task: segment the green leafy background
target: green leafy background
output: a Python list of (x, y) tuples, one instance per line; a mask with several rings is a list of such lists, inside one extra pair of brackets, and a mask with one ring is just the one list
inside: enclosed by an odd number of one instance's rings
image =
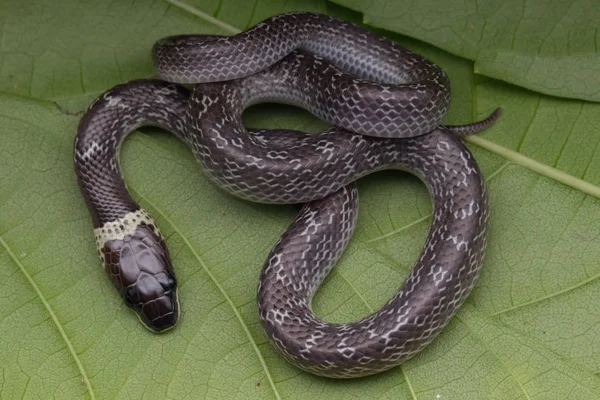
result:
[[(600, 399), (600, 183), (600, 104), (599, 8), (596, 0), (399, 1), (385, 0), (288, 1), (270, 0), (120, 0), (0, 1), (0, 395), (1, 399), (34, 398), (225, 398), (528, 399)], [(81, 111), (99, 93), (124, 80), (153, 76), (149, 50), (157, 38), (176, 33), (234, 34), (273, 14), (294, 10), (321, 11), (361, 23), (429, 57), (448, 71), (454, 92), (448, 123), (468, 123), (501, 105), (505, 112), (494, 128), (467, 140), (488, 181), (492, 214), (488, 251), (480, 280), (463, 308), (432, 344), (408, 363), (376, 376), (344, 382), (307, 375), (283, 361), (271, 347), (257, 320), (255, 293), (259, 271), (271, 246), (297, 213), (298, 206), (266, 206), (235, 199), (209, 182), (186, 147), (167, 133), (147, 128), (134, 133), (123, 146), (122, 163), (126, 180), (136, 199), (154, 215), (167, 239), (180, 284), (183, 318), (176, 329), (164, 335), (149, 334), (122, 302), (104, 274), (94, 249), (91, 220), (77, 188), (72, 161), (73, 140)], [(359, 181), (361, 205), (358, 228), (348, 249), (317, 295), (314, 304), (318, 314), (330, 321), (350, 321), (374, 311), (397, 290), (417, 257), (427, 232), (431, 207), (426, 188), (412, 175), (384, 171)], [(300, 109), (262, 104), (244, 114), (249, 126), (292, 128), (315, 132), (327, 126)]]

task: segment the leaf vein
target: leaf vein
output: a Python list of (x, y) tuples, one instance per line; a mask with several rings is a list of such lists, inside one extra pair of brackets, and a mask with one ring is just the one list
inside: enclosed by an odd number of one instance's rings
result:
[(581, 102), (579, 111), (571, 126), (571, 127), (562, 144), (557, 157), (555, 163), (553, 167), (557, 168), (558, 164), (559, 163), (568, 142), (576, 126), (579, 119), (583, 113), (583, 110), (584, 106)]
[(560, 290), (538, 298), (525, 302), (515, 305), (493, 313), (488, 316), (495, 316), (515, 310), (521, 308), (547, 300), (564, 294), (593, 282), (599, 278), (600, 278), (600, 273), (594, 275), (589, 278)]
[(148, 204), (169, 223), (181, 238), (197, 260), (204, 271), (215, 285), (230, 307), (252, 346), (273, 391), (275, 396), (278, 400), (282, 399), (276, 387), (270, 372), (261, 351), (249, 330), (248, 326), (241, 316), (238, 309), (233, 302), (231, 298), (210, 270), (194, 247), (188, 239), (178, 227), (166, 214), (139, 192), (134, 190), (129, 188), (139, 194), (139, 198)]
[(600, 187), (585, 181), (581, 179), (517, 152), (504, 147), (484, 138), (477, 136), (467, 136), (465, 140), (493, 153), (500, 155), (513, 163), (534, 171), (540, 175), (551, 179), (589, 195), (600, 199)]
[(206, 21), (220, 28), (233, 34), (236, 34), (240, 32), (240, 30), (233, 26), (198, 9), (185, 3), (178, 0), (163, 0), (165, 1)]
[(86, 373), (85, 369), (62, 325), (58, 319), (52, 307), (47, 300), (39, 287), (8, 245), (0, 235), (0, 243), (5, 249), (10, 256), (21, 271), (35, 292), (52, 319), (60, 335), (67, 347), (76, 364), (79, 371), (85, 383), (86, 388), (91, 399), (95, 400), (95, 395)]

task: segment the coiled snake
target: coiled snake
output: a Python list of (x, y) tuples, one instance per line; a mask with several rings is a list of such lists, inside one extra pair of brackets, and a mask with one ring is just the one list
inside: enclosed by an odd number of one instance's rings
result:
[[(114, 87), (95, 100), (79, 123), (74, 155), (77, 179), (93, 218), (96, 243), (108, 276), (145, 325), (156, 332), (174, 327), (179, 315), (175, 278), (165, 243), (154, 220), (130, 197), (121, 174), (118, 155), (121, 142), (129, 132), (143, 125), (155, 125), (172, 132), (189, 145), (208, 176), (221, 187), (239, 197), (265, 203), (306, 203), (298, 216), (274, 247), (261, 273), (258, 294), (259, 317), (269, 337), (285, 358), (304, 370), (329, 377), (357, 377), (388, 369), (412, 357), (437, 335), (469, 294), (479, 273), (485, 248), (488, 213), (484, 183), (475, 161), (458, 136), (482, 131), (496, 119), (498, 111), (479, 123), (461, 126), (440, 126), (449, 104), (449, 82), (444, 72), (433, 63), (391, 41), (334, 18), (312, 13), (290, 13), (275, 16), (233, 37), (199, 36), (175, 36), (156, 43), (152, 54), (160, 77), (166, 80), (136, 80)], [(434, 210), (430, 231), (417, 262), (403, 286), (381, 309), (359, 321), (342, 324), (325, 323), (311, 312), (311, 298), (350, 240), (356, 220), (358, 201), (354, 180), (381, 169), (404, 169), (420, 177), (430, 189)], [(335, 125), (318, 135), (286, 130), (248, 132), (240, 120), (244, 107), (267, 100), (298, 105)], [(176, 83), (199, 83), (191, 93)]]

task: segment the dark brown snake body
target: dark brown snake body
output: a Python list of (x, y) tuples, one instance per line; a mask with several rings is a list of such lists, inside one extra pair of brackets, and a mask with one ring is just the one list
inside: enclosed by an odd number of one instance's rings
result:
[[(143, 125), (155, 125), (172, 132), (190, 146), (209, 178), (236, 196), (263, 203), (306, 203), (298, 217), (273, 248), (261, 273), (258, 295), (259, 317), (271, 341), (287, 359), (302, 369), (321, 375), (341, 378), (367, 375), (390, 368), (415, 355), (437, 335), (469, 294), (479, 274), (485, 247), (488, 212), (484, 181), (471, 154), (458, 137), (483, 130), (497, 118), (497, 111), (485, 120), (466, 126), (440, 126), (449, 104), (449, 84), (443, 71), (427, 60), (390, 41), (336, 19), (315, 14), (299, 13), (276, 16), (231, 38), (193, 36), (166, 38), (155, 45), (154, 58), (161, 77), (180, 82), (211, 82), (197, 85), (192, 93), (177, 84), (156, 80), (139, 80), (120, 85), (101, 95), (90, 107), (80, 123), (75, 146), (75, 165), (79, 184), (93, 217), (97, 244), (108, 275), (148, 328), (160, 332), (173, 326), (178, 318), (176, 283), (166, 247), (154, 220), (131, 199), (120, 172), (118, 154), (121, 142), (129, 132)], [(350, 240), (359, 208), (354, 180), (381, 169), (403, 169), (421, 177), (431, 193), (434, 211), (430, 231), (418, 261), (404, 284), (385, 306), (362, 320), (344, 324), (331, 324), (318, 319), (311, 311), (311, 298)], [(336, 125), (318, 135), (286, 130), (248, 133), (241, 122), (241, 113), (246, 106), (269, 100), (299, 105)]]

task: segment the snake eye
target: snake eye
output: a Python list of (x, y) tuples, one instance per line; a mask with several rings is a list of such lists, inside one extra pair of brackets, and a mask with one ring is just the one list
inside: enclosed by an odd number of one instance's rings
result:
[(134, 304), (134, 290), (133, 286), (130, 286), (126, 288), (124, 294), (124, 299), (126, 303), (130, 306), (133, 306)]

